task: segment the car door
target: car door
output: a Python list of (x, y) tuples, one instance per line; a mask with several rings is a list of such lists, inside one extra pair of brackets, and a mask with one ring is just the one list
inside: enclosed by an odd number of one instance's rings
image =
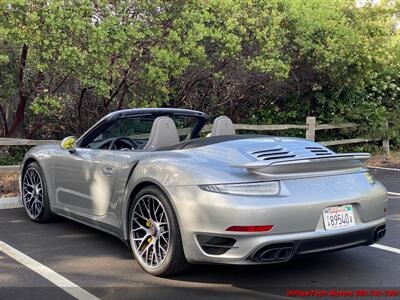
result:
[[(97, 216), (101, 216), (107, 213), (108, 208), (112, 200), (115, 183), (118, 178), (119, 171), (124, 167), (124, 159), (126, 152), (121, 150), (130, 150), (139, 148), (145, 141), (151, 130), (153, 121), (155, 117), (146, 115), (134, 117), (124, 117), (112, 119), (110, 122), (101, 122), (82, 137), (82, 141), (77, 148), (73, 151), (64, 150), (60, 149), (54, 156), (53, 163), (53, 176), (55, 191), (55, 198), (59, 207), (65, 210), (73, 210), (76, 212), (88, 213)], [(133, 148), (131, 149), (129, 144), (123, 143), (122, 147), (115, 145), (116, 140), (121, 139), (131, 139)]]
[(114, 187), (118, 172), (117, 172), (122, 165), (124, 155), (123, 151), (83, 148), (78, 148), (72, 153), (66, 150), (61, 150), (55, 155), (53, 160), (54, 176), (55, 196), (58, 206), (64, 209), (99, 216), (105, 215), (112, 199)]

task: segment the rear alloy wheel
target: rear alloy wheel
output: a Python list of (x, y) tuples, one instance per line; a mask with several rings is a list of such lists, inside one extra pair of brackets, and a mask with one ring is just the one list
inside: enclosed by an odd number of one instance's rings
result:
[(31, 162), (27, 167), (23, 175), (22, 180), (22, 198), (23, 204), (28, 215), (31, 220), (37, 222), (47, 222), (52, 218), (52, 214), (50, 208), (45, 180), (42, 170), (36, 162)]
[(149, 186), (140, 191), (133, 201), (130, 211), (130, 243), (134, 254), (140, 266), (147, 272), (153, 275), (160, 276), (166, 276), (182, 272), (187, 269), (188, 264), (184, 256), (181, 238), (178, 225), (175, 214), (169, 201), (162, 191), (154, 186)]

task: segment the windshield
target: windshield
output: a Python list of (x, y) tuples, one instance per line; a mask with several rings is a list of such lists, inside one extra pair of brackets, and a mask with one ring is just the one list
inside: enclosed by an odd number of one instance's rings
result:
[[(160, 115), (138, 115), (140, 116), (135, 116), (118, 119), (96, 136), (87, 146), (89, 148), (106, 149), (108, 141), (111, 141), (117, 138), (121, 138), (126, 137), (132, 140), (134, 140), (137, 145), (137, 149), (142, 149), (147, 144), (154, 120)], [(177, 128), (180, 141), (186, 140), (190, 134), (198, 121), (196, 117), (173, 115), (171, 116)]]

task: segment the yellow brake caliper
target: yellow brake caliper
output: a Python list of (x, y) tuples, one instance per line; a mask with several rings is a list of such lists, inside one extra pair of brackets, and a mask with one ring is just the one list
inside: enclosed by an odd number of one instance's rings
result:
[[(146, 222), (146, 226), (149, 228), (150, 228), (152, 224), (151, 220), (148, 219)], [(147, 240), (149, 244), (151, 243), (153, 239), (151, 238), (153, 237), (149, 237)]]

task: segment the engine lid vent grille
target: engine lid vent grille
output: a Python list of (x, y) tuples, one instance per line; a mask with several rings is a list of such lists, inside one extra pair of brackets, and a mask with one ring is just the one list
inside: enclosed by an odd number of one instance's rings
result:
[(280, 148), (275, 148), (262, 150), (251, 152), (250, 153), (252, 156), (258, 160), (273, 160), (278, 159), (291, 158), (296, 156), (296, 154), (285, 148), (279, 147)]
[(327, 149), (325, 149), (321, 147), (317, 147), (313, 146), (314, 147), (305, 147), (305, 149), (309, 151), (315, 155), (318, 156), (332, 155), (333, 153)]

